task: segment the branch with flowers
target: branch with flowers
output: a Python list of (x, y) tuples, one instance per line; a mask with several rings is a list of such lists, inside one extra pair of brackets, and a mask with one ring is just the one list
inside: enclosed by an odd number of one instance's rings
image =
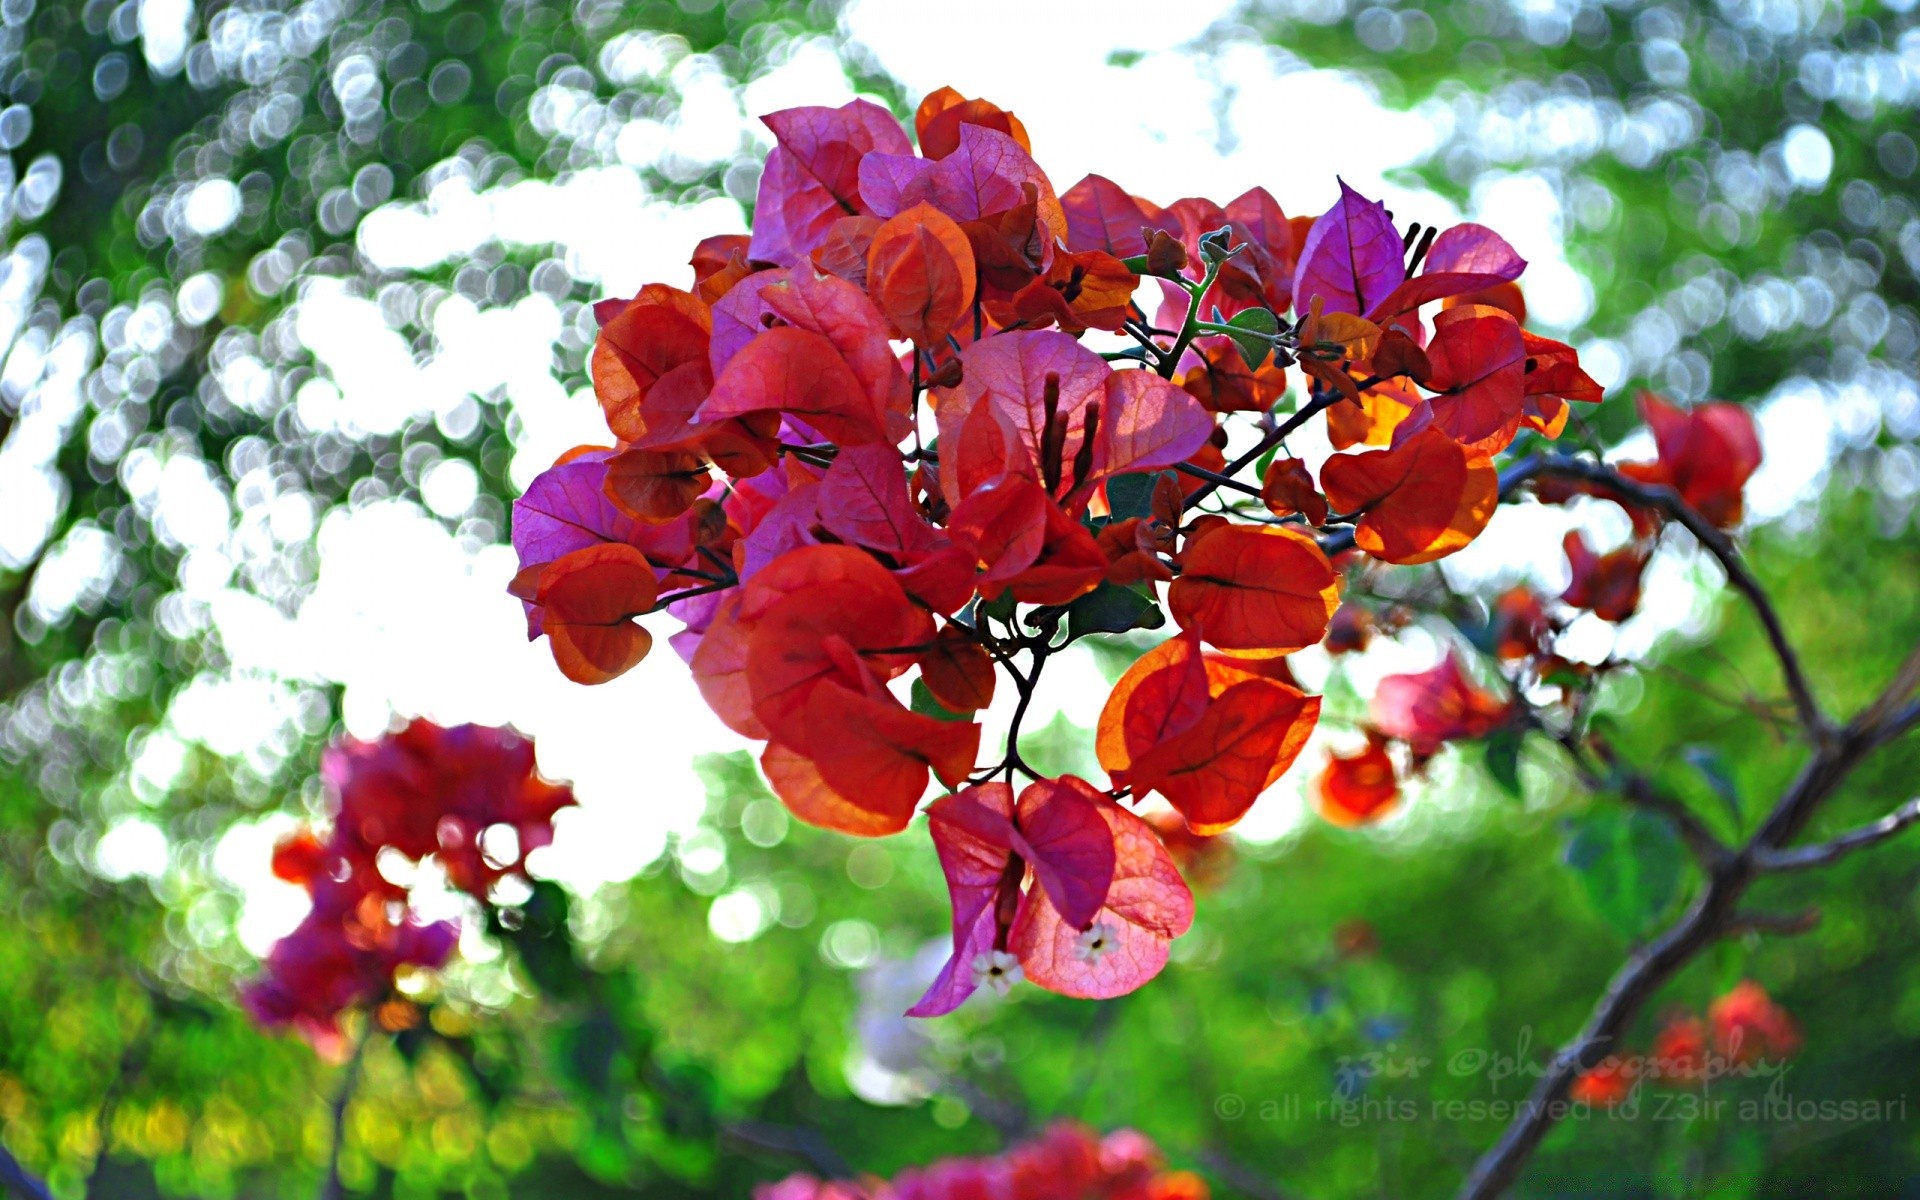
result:
[[(1343, 654), (1414, 619), (1405, 578), (1439, 586), (1430, 610), (1488, 648), (1382, 681), (1370, 699), (1365, 748), (1333, 757), (1312, 788), (1328, 821), (1366, 826), (1398, 805), (1401, 781), (1450, 744), (1482, 741), (1511, 775), (1521, 737), (1545, 735), (1584, 785), (1671, 824), (1706, 880), (1676, 925), (1636, 952), (1461, 1194), (1491, 1197), (1513, 1182), (1568, 1095), (1604, 1096), (1626, 1076), (1605, 1065), (1629, 1019), (1698, 952), (1729, 933), (1805, 925), (1740, 905), (1760, 875), (1822, 867), (1920, 820), (1912, 805), (1827, 844), (1794, 846), (1807, 821), (1863, 757), (1919, 723), (1914, 659), (1875, 704), (1842, 726), (1823, 714), (1776, 608), (1730, 538), (1761, 451), (1750, 416), (1732, 404), (1680, 409), (1643, 396), (1657, 460), (1623, 465), (1551, 450), (1577, 404), (1604, 398), (1571, 347), (1526, 330), (1519, 255), (1485, 226), (1407, 227), (1344, 184), (1325, 214), (1291, 219), (1258, 187), (1222, 206), (1196, 197), (1158, 206), (1097, 175), (1057, 193), (1013, 114), (942, 88), (918, 108), (915, 144), (892, 116), (868, 102), (776, 112), (751, 234), (710, 237), (694, 248), (690, 289), (656, 283), (600, 305), (591, 374), (613, 443), (569, 450), (514, 503), (515, 595), (568, 679), (598, 685), (633, 669), (654, 647), (653, 614), (680, 622), (668, 640), (723, 723), (763, 745), (761, 772), (796, 818), (858, 838), (897, 835), (923, 817), (951, 893), (951, 955), (910, 1015), (943, 1016), (983, 986), (1005, 991), (1023, 980), (1071, 998), (1112, 999), (1151, 982), (1193, 920), (1195, 899), (1170, 845), (1230, 830), (1295, 763), (1321, 713), (1287, 662), (1308, 645)], [(447, 858), (451, 880), (494, 910), (493, 884), (547, 833), (559, 796), (521, 761), (482, 768), (500, 731), (441, 730), (420, 728), (342, 754), (334, 840), (284, 847), (282, 872), (314, 890), (315, 911), (248, 997), (258, 1016), (326, 1038), (348, 1006), (404, 1023), (397, 973), (446, 959), (451, 932), (409, 921), (371, 867), (380, 847)], [(1770, 817), (1737, 847), (1621, 757), (1591, 721), (1598, 668), (1554, 652), (1571, 614), (1629, 618), (1655, 546), (1687, 535), (1720, 564), (1767, 634), (1810, 759)], [(1421, 568), (1463, 549), (1523, 493), (1550, 504), (1585, 496), (1621, 505), (1634, 531), (1626, 545), (1600, 552), (1567, 534), (1572, 584), (1555, 603), (1519, 587), (1484, 611)], [(1082, 638), (1177, 630), (1131, 664), (1105, 700), (1093, 746), (1105, 780), (1044, 775), (1022, 741), (1047, 663)], [(369, 783), (408, 761), (421, 813), (364, 815), (402, 789)], [(1005, 676), (1014, 693), (1005, 747), (982, 756), (983, 724)], [(1761, 992), (1724, 1021), (1784, 1033)], [(1312, 467), (1288, 442), (1316, 422), (1334, 452)], [(518, 830), (515, 855), (492, 858), (478, 834), (502, 822)]]

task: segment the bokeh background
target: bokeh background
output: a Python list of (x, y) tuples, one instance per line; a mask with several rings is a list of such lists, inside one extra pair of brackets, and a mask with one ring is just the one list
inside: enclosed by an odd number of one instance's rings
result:
[[(1174, 967), (1137, 996), (1090, 1005), (1025, 991), (928, 1025), (897, 1016), (941, 957), (945, 893), (924, 838), (861, 843), (792, 826), (669, 655), (597, 690), (563, 682), (508, 597), (507, 505), (561, 449), (605, 436), (584, 370), (594, 298), (684, 279), (698, 237), (744, 229), (768, 137), (755, 115), (865, 95), (902, 112), (942, 83), (1015, 110), (1058, 186), (1095, 170), (1158, 202), (1266, 185), (1291, 214), (1323, 210), (1341, 177), (1410, 220), (1483, 219), (1521, 250), (1534, 327), (1569, 340), (1615, 397), (1569, 437), (1634, 454), (1632, 389), (1754, 405), (1769, 460), (1748, 491), (1753, 557), (1836, 706), (1862, 702), (1920, 635), (1920, 281), (1920, 21), (1912, 2), (1487, 0), (1109, 3), (714, 0), (0, 0), (0, 1072), (0, 1141), (67, 1196), (305, 1197), (323, 1176), (337, 1064), (249, 1025), (232, 996), (306, 900), (267, 869), (273, 841), (326, 810), (314, 767), (325, 741), (415, 715), (517, 725), (582, 798), (536, 861), (553, 931), (603, 983), (557, 1000), (469, 919), (458, 965), (419, 985), (434, 1021), (368, 1049), (341, 1166), (350, 1190), (391, 1197), (736, 1196), (807, 1163), (740, 1122), (800, 1131), (870, 1171), (998, 1146), (1056, 1116), (1141, 1129), (1227, 1196), (1444, 1196), (1501, 1122), (1435, 1112), (1434, 1100), (1519, 1098), (1527, 1083), (1484, 1063), (1533, 1060), (1572, 1031), (1629, 943), (1674, 910), (1695, 883), (1670, 837), (1621, 823), (1530, 748), (1513, 776), (1451, 751), (1383, 827), (1336, 832), (1305, 815), (1316, 749), (1223, 848)], [(1905, 1100), (1920, 1075), (1920, 855), (1897, 843), (1812, 882), (1770, 883), (1781, 908), (1818, 901), (1824, 920), (1807, 936), (1721, 945), (1662, 997), (1698, 1008), (1742, 977), (1761, 978), (1807, 1032), (1784, 1088), (1811, 1100)], [(1607, 695), (1619, 742), (1717, 822), (1762, 812), (1797, 761), (1764, 698), (1779, 692), (1757, 630), (1719, 595), (1712, 566), (1672, 548), (1656, 559), (1642, 616), (1576, 630), (1580, 657), (1636, 659)], [(1532, 1195), (1920, 1195), (1920, 1093), (1909, 1118), (1748, 1120), (1687, 1107), (1569, 1123), (1548, 1142), (1526, 1184)], [(1434, 577), (1460, 593), (1565, 582), (1558, 540), (1569, 518), (1604, 531), (1618, 512), (1519, 505)], [(1434, 660), (1437, 632), (1419, 626), (1357, 658), (1299, 655), (1301, 676), (1329, 692), (1325, 744), (1346, 747), (1374, 679)], [(1041, 696), (1045, 766), (1090, 770), (1088, 729), (1127, 646), (1061, 662)], [(1860, 773), (1829, 819), (1849, 825), (1908, 798), (1920, 761), (1910, 740)], [(459, 899), (419, 885), (432, 915), (462, 915)]]

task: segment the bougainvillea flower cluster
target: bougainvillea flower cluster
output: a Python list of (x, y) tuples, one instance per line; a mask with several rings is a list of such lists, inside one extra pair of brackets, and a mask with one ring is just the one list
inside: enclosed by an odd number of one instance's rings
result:
[[(515, 594), (569, 679), (600, 684), (638, 664), (655, 636), (638, 619), (663, 610), (681, 622), (671, 641), (720, 719), (764, 747), (760, 763), (776, 794), (802, 820), (859, 837), (897, 833), (910, 825), (935, 780), (945, 795), (925, 811), (953, 895), (953, 959), (915, 1012), (945, 1013), (979, 986), (1024, 978), (1067, 996), (1116, 996), (1152, 978), (1192, 919), (1192, 897), (1163, 844), (1129, 806), (1157, 795), (1200, 837), (1228, 830), (1295, 761), (1320, 712), (1287, 669), (1286, 656), (1327, 638), (1343, 580), (1323, 541), (1347, 537), (1366, 561), (1427, 564), (1478, 537), (1501, 498), (1494, 458), (1524, 433), (1557, 437), (1575, 404), (1602, 399), (1571, 347), (1527, 332), (1516, 287), (1526, 262), (1482, 224), (1401, 228), (1384, 206), (1344, 185), (1324, 214), (1291, 218), (1259, 187), (1222, 204), (1198, 197), (1156, 204), (1097, 174), (1058, 189), (1014, 114), (944, 88), (924, 100), (909, 131), (874, 103), (790, 109), (763, 118), (773, 137), (748, 235), (710, 237), (691, 250), (692, 278), (601, 302), (591, 374), (613, 440), (568, 451), (514, 506)], [(1179, 632), (1128, 670), (1106, 703), (1096, 740), (1105, 782), (1038, 776), (1020, 755), (1018, 716), (1003, 754), (983, 762), (979, 712), (1010, 684), (1023, 715), (1046, 657), (1077, 637), (1163, 626)], [(1407, 726), (1381, 729), (1423, 747), (1479, 733), (1500, 714), (1463, 692), (1461, 715), (1407, 702)], [(1336, 454), (1314, 470), (1283, 449), (1289, 433), (1322, 416)], [(1380, 809), (1378, 779), (1351, 807), (1361, 820)]]
[(459, 932), (451, 922), (422, 923), (408, 908), (408, 889), (383, 874), (381, 858), (391, 852), (415, 863), (431, 858), (439, 863), (451, 885), (490, 905), (502, 878), (523, 873), (527, 852), (551, 842), (554, 814), (575, 802), (569, 788), (543, 780), (536, 771), (533, 744), (510, 730), (474, 725), (445, 728), (419, 718), (398, 731), (370, 741), (349, 739), (325, 752), (321, 773), (337, 805), (327, 837), (303, 829), (275, 847), (274, 874), (308, 889), (313, 906), (300, 925), (270, 950), (263, 975), (243, 989), (242, 1000), (255, 1019), (271, 1028), (292, 1026), (318, 1043), (337, 1038), (339, 1016), (349, 1008), (387, 998), (404, 967), (439, 968), (452, 954)]
[(905, 1170), (892, 1180), (825, 1181), (801, 1174), (755, 1189), (754, 1200), (986, 1200), (1207, 1200), (1210, 1193), (1205, 1181), (1190, 1172), (1168, 1170), (1160, 1152), (1147, 1138), (1128, 1129), (1100, 1136), (1079, 1125), (1065, 1121), (1050, 1126), (1040, 1137), (993, 1157), (944, 1159), (925, 1167)]

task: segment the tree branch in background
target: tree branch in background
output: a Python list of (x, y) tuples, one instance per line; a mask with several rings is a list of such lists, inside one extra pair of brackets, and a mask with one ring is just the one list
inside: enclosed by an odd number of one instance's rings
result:
[(1756, 857), (1756, 866), (1763, 871), (1784, 872), (1827, 866), (1855, 852), (1889, 839), (1913, 824), (1920, 823), (1920, 798), (1908, 802), (1881, 819), (1825, 842), (1793, 849), (1767, 852)]
[(1698, 514), (1669, 488), (1639, 484), (1604, 464), (1563, 455), (1540, 455), (1535, 473), (1575, 479), (1600, 485), (1639, 506), (1656, 509), (1684, 526), (1721, 565), (1733, 587), (1752, 605), (1777, 659), (1803, 729), (1820, 745), (1833, 735), (1833, 727), (1815, 699), (1795, 650), (1791, 646), (1771, 599), (1747, 567), (1742, 556), (1727, 535)]
[(799, 1158), (807, 1163), (815, 1173), (826, 1179), (842, 1179), (851, 1177), (853, 1173), (849, 1164), (818, 1131), (808, 1128), (779, 1125), (756, 1120), (738, 1120), (725, 1123), (721, 1126), (722, 1135), (748, 1148)]
[(344, 1200), (344, 1189), (339, 1172), (340, 1157), (343, 1149), (347, 1111), (360, 1077), (362, 1062), (372, 1029), (370, 1015), (367, 1026), (358, 1036), (330, 1106), (331, 1134), (327, 1174), (320, 1193), (320, 1200)]
[[(1906, 661), (1887, 690), (1843, 728), (1835, 730), (1818, 707), (1771, 602), (1728, 539), (1667, 489), (1642, 487), (1595, 463), (1555, 456), (1540, 458), (1536, 471), (1596, 482), (1639, 504), (1656, 507), (1686, 526), (1715, 557), (1761, 618), (1814, 752), (1759, 828), (1740, 849), (1708, 864), (1706, 882), (1685, 913), (1654, 941), (1636, 950), (1616, 973), (1580, 1033), (1555, 1056), (1531, 1092), (1518, 1117), (1480, 1159), (1458, 1193), (1462, 1200), (1488, 1200), (1509, 1188), (1543, 1138), (1562, 1117), (1573, 1081), (1613, 1052), (1624, 1028), (1667, 981), (1716, 940), (1745, 932), (1802, 932), (1818, 919), (1817, 911), (1781, 917), (1739, 910), (1738, 903), (1755, 880), (1770, 872), (1823, 867), (1920, 821), (1920, 801), (1911, 802), (1873, 824), (1818, 845), (1789, 850), (1789, 843), (1866, 757), (1920, 721), (1920, 715), (1900, 706), (1920, 681), (1920, 651)], [(1685, 834), (1690, 826), (1663, 805)]]

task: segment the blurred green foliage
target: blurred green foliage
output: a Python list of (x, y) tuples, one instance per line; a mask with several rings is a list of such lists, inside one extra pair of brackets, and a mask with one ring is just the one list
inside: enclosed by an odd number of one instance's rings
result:
[[(135, 808), (128, 764), (180, 685), (222, 655), (205, 617), (175, 594), (183, 552), (130, 493), (119, 465), (138, 452), (196, 460), (236, 500), (251, 472), (317, 506), (418, 490), (420, 445), (478, 466), (484, 496), (462, 533), (499, 538), (514, 434), (496, 397), (459, 437), (431, 423), (358, 439), (303, 431), (289, 403), (315, 366), (284, 317), (303, 280), (337, 278), (372, 295), (394, 284), (398, 325), (422, 354), (433, 347), (420, 307), (431, 289), (496, 304), (544, 288), (576, 318), (589, 291), (549, 256), (490, 244), (469, 260), (399, 280), (371, 269), (351, 240), (360, 215), (453, 169), (488, 185), (608, 162), (619, 122), (674, 110), (671, 76), (615, 77), (605, 48), (637, 30), (678, 37), (738, 83), (835, 21), (831, 5), (477, 1), (205, 5), (174, 57), (151, 62), (138, 4), (5, 2), (0, 22), (1, 137), (12, 157), (8, 279), (28, 278), (0, 388), (0, 437), (64, 404), (47, 363), (65, 336), (88, 347), (45, 468), (66, 495), (41, 543), (0, 579), (0, 1141), (68, 1196), (311, 1196), (322, 1178), (339, 1067), (251, 1028), (228, 998), (248, 959), (232, 940), (236, 901), (213, 877), (210, 846), (238, 818), (291, 806), (334, 719), (333, 697), (311, 693), (283, 746), (245, 763), (196, 748), (169, 794), (137, 799), (171, 834), (183, 867), (156, 884), (101, 879), (88, 852), (109, 816)], [(1181, 1162), (1293, 1197), (1443, 1196), (1504, 1123), (1495, 1112), (1435, 1107), (1520, 1099), (1528, 1067), (1574, 1030), (1633, 936), (1672, 913), (1698, 881), (1663, 831), (1577, 789), (1556, 750), (1536, 740), (1443, 755), (1392, 835), (1308, 827), (1272, 845), (1239, 844), (1165, 977), (1130, 999), (1085, 1005), (1026, 989), (927, 1025), (900, 1019), (946, 927), (944, 889), (923, 838), (857, 843), (792, 824), (743, 758), (708, 760), (706, 820), (630, 883), (578, 896), (544, 885), (483, 954), (422, 985), (423, 1023), (367, 1042), (340, 1167), (350, 1190), (385, 1197), (745, 1196), (752, 1183), (835, 1158), (873, 1172), (995, 1147), (1057, 1115), (1142, 1128)], [(1631, 376), (1683, 397), (1759, 398), (1797, 372), (1832, 386), (1914, 372), (1920, 232), (1913, 197), (1913, 10), (1866, 6), (1447, 3), (1251, 11), (1244, 19), (1300, 56), (1368, 73), (1389, 100), (1435, 104), (1454, 132), (1422, 178), (1463, 198), (1490, 172), (1538, 170), (1563, 199), (1569, 254), (1596, 289), (1582, 342), (1606, 339)], [(1920, 1065), (1920, 860), (1898, 842), (1824, 873), (1769, 882), (1767, 907), (1823, 909), (1813, 933), (1721, 945), (1671, 987), (1635, 1031), (1644, 1046), (1670, 1003), (1699, 1008), (1742, 976), (1762, 979), (1809, 1035), (1783, 1086), (1808, 1100), (1901, 1100)], [(1881, 1196), (1914, 1189), (1920, 1170), (1913, 1120), (1740, 1120), (1765, 1081), (1727, 1081), (1721, 1110), (1650, 1094), (1636, 1115), (1572, 1120), (1553, 1135), (1526, 1180), (1527, 1195)], [(1891, 407), (1840, 457), (1819, 508), (1757, 538), (1754, 558), (1836, 710), (1861, 704), (1920, 635), (1920, 540), (1911, 523), (1914, 412)], [(1751, 617), (1723, 598), (1710, 627), (1606, 685), (1620, 749), (1727, 834), (1752, 826), (1798, 762), (1763, 703), (1779, 686)], [(111, 533), (125, 566), (63, 608), (32, 605), (42, 553), (89, 527)], [(1920, 764), (1910, 738), (1864, 767), (1821, 824), (1837, 832), (1906, 799)], [(646, 167), (654, 194), (747, 196), (752, 178), (731, 160)], [(296, 538), (248, 566), (244, 585), (285, 606), (313, 581), (313, 546)], [(607, 115), (599, 133), (560, 138), (531, 117), (552, 88), (587, 92)], [(1088, 770), (1085, 733), (1061, 721), (1036, 733), (1029, 754), (1050, 770)], [(1827, 140), (1833, 163), (1817, 189), (1789, 171), (1784, 139), (1804, 124)], [(202, 234), (186, 213), (197, 188), (221, 179), (236, 189), (230, 224)], [(219, 288), (198, 324), (183, 285), (209, 271)], [(1364, 700), (1336, 678), (1328, 719), (1357, 719)], [(1140, 646), (1099, 634), (1094, 653), (1117, 671)], [(573, 337), (554, 369), (578, 381), (586, 341)], [(1604, 439), (1633, 424), (1625, 403), (1594, 418)], [(259, 390), (242, 392), (225, 364), (259, 363)], [(894, 94), (851, 56), (860, 87)]]

